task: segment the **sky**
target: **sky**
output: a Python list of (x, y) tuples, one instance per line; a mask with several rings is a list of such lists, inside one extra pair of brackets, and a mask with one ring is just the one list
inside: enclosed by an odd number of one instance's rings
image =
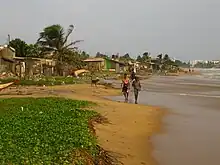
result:
[(220, 14), (220, 0), (126, 0), (6, 0), (0, 0), (1, 7), (0, 14), (1, 18), (0, 27), (0, 44), (7, 43), (7, 35), (10, 34), (12, 39), (16, 38), (20, 38), (24, 40), (28, 43), (35, 43), (39, 35), (43, 28), (49, 25), (55, 24), (59, 24), (66, 28), (71, 24), (75, 25), (75, 30), (71, 36), (72, 41), (80, 39), (85, 41), (77, 45), (81, 49), (86, 51), (94, 56), (98, 51), (110, 55), (118, 53), (123, 54), (128, 53), (133, 57), (143, 54), (143, 52), (148, 51), (154, 56), (161, 53), (168, 54), (172, 57), (183, 60), (204, 59), (213, 60), (220, 59), (220, 22), (218, 18)]

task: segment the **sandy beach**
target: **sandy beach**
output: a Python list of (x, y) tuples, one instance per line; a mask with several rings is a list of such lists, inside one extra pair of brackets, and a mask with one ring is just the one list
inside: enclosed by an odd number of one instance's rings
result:
[[(220, 159), (219, 155), (220, 147), (219, 143), (220, 135), (220, 129), (218, 128), (220, 115), (219, 106), (220, 108), (220, 80), (217, 79), (205, 78), (201, 76), (191, 76), (185, 75), (187, 76), (166, 77), (168, 76), (156, 76), (142, 82), (143, 89), (140, 94), (140, 98), (139, 100), (140, 104), (144, 104), (158, 106), (168, 109), (169, 113), (162, 120), (163, 125), (162, 129), (163, 133), (154, 135), (152, 139), (154, 149), (153, 154), (159, 165), (208, 165), (206, 164), (215, 165), (220, 165)], [(111, 97), (115, 100), (123, 100), (123, 96)], [(115, 84), (116, 88), (118, 85), (116, 82)]]
[[(103, 125), (96, 125), (96, 133), (101, 146), (105, 149), (114, 152), (121, 162), (126, 165), (156, 165), (157, 163), (155, 159), (152, 156), (153, 147), (151, 141), (151, 136), (160, 130), (161, 122), (160, 122), (164, 112), (157, 107), (141, 105), (127, 104), (120, 102), (111, 101), (102, 97), (105, 96), (112, 96), (119, 95), (121, 91), (114, 89), (107, 89), (103, 86), (99, 86), (98, 88), (87, 85), (71, 85), (67, 86), (41, 87), (21, 87), (20, 89), (12, 88), (7, 89), (1, 92), (1, 97), (39, 97), (56, 96), (82, 100), (86, 100), (93, 101), (99, 105), (93, 109), (99, 112), (104, 116), (108, 118), (111, 124)], [(17, 95), (19, 89), (21, 95)]]
[[(123, 97), (118, 89), (107, 88), (103, 86), (93, 87), (89, 85), (68, 85), (48, 87), (30, 87), (10, 88), (2, 91), (0, 97), (42, 97), (55, 96), (83, 100), (88, 100), (99, 104), (94, 109), (110, 120), (111, 124), (101, 125), (96, 125), (96, 132), (100, 145), (105, 149), (114, 152), (121, 162), (126, 165), (186, 165), (205, 165), (209, 164), (214, 165), (219, 165), (220, 161), (219, 156), (220, 144), (219, 146), (220, 132), (218, 128), (220, 115), (219, 109), (220, 105), (219, 99), (220, 97), (220, 80), (205, 79), (201, 77), (189, 76), (156, 76), (146, 80), (141, 80), (143, 89), (141, 91), (138, 105), (123, 103)], [(119, 87), (119, 81), (113, 81), (116, 88)]]

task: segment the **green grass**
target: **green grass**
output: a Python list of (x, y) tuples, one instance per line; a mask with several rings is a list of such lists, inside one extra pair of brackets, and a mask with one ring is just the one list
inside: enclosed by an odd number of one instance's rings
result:
[[(72, 163), (74, 158), (73, 157), (75, 151), (80, 150), (85, 151), (94, 158), (98, 153), (96, 145), (97, 145), (96, 137), (92, 135), (87, 122), (93, 117), (97, 115), (97, 113), (93, 111), (82, 110), (81, 108), (84, 108), (90, 104), (85, 101), (75, 101), (62, 98), (11, 98), (9, 99), (0, 99), (0, 165), (6, 165), (10, 164), (15, 165), (25, 164), (26, 165), (38, 165), (42, 164), (49, 165), (49, 164), (60, 165), (64, 164), (67, 165)], [(81, 159), (78, 163), (84, 164)]]

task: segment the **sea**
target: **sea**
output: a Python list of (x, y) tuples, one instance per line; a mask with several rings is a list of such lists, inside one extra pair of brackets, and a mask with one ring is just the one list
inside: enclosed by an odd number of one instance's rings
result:
[[(153, 156), (159, 165), (220, 165), (220, 131), (219, 127), (220, 123), (220, 69), (201, 69), (195, 68), (202, 74), (198, 75), (170, 76), (154, 76), (149, 79), (141, 81), (142, 86), (142, 90), (139, 95), (139, 104), (158, 106), (169, 110), (169, 113), (162, 119), (162, 132), (151, 137), (151, 140), (154, 147)], [(124, 100), (123, 96), (112, 97), (109, 99), (120, 101)], [(131, 92), (131, 98), (129, 102), (133, 103), (133, 97)]]
[(197, 70), (202, 74), (197, 76), (198, 77), (200, 77), (206, 79), (211, 79), (220, 80), (220, 68), (216, 68), (204, 69), (199, 68), (195, 69)]

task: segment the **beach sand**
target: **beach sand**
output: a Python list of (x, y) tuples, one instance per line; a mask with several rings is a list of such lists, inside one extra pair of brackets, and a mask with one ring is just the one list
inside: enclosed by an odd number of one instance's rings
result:
[[(114, 89), (106, 89), (104, 86), (92, 87), (89, 85), (67, 85), (63, 86), (43, 87), (20, 87), (20, 89), (12, 88), (7, 89), (1, 92), (1, 97), (34, 97), (59, 96), (74, 99), (93, 101), (99, 105), (93, 108), (104, 116), (108, 118), (111, 124), (101, 125), (96, 125), (96, 132), (100, 145), (105, 149), (116, 153), (120, 157), (119, 159), (123, 164), (128, 165), (156, 165), (157, 163), (152, 156), (152, 150), (153, 148), (151, 144), (150, 137), (155, 133), (159, 131), (161, 123), (160, 122), (162, 117), (164, 113), (159, 107), (155, 107), (140, 105), (128, 104), (120, 102), (116, 102), (108, 100), (103, 98), (103, 96), (110, 96), (119, 95), (121, 91)], [(19, 92), (20, 90), (20, 95), (15, 95)]]

